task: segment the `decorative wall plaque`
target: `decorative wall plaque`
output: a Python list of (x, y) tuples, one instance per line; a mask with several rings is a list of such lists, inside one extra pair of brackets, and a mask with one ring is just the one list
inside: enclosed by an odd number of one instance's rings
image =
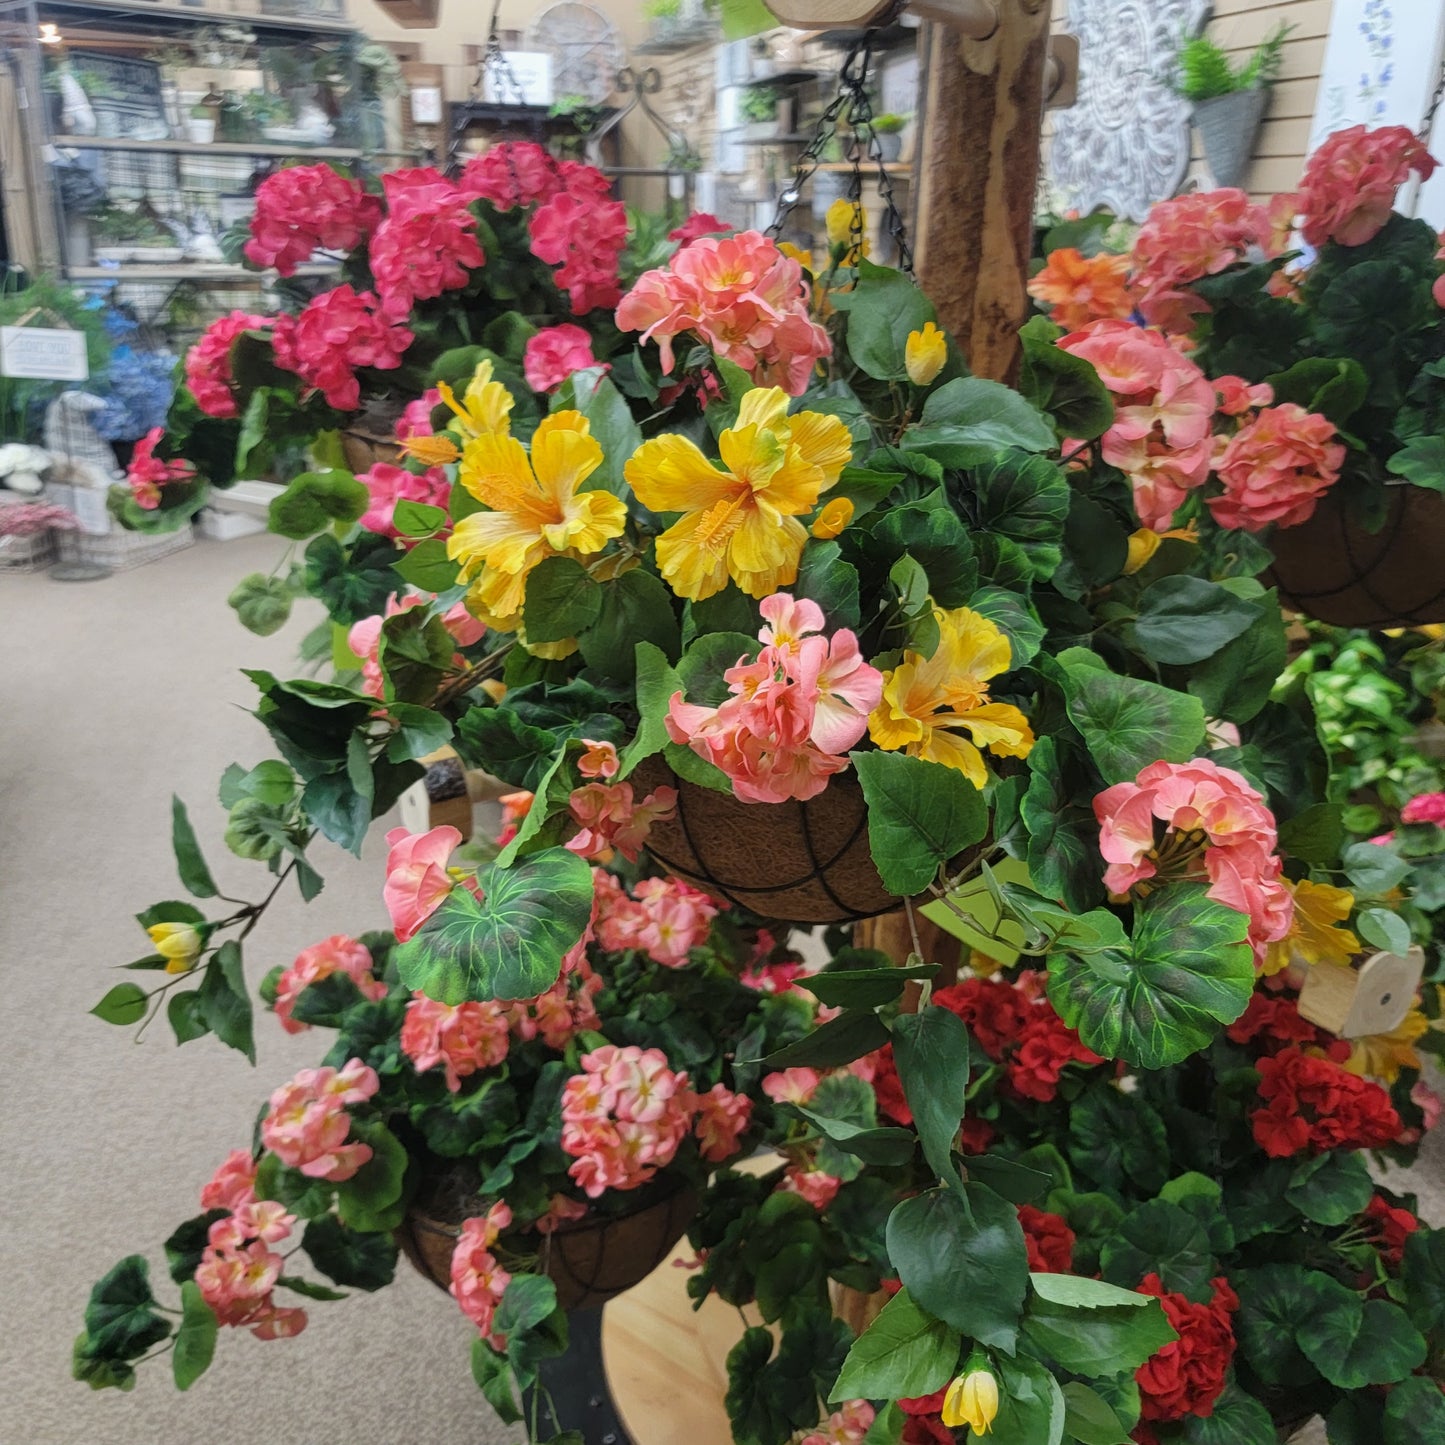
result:
[(1053, 134), (1047, 163), (1050, 186), (1057, 204), (1087, 212), (1102, 205), (1122, 217), (1141, 221), (1154, 202), (1174, 194), (1186, 174), (1190, 156), (1189, 105), (1171, 89), (1169, 82), (1180, 40), (1197, 33), (1209, 15), (1210, 0), (1068, 0), (1068, 27), (1081, 44), (1080, 81), (1077, 105), (1053, 114)]

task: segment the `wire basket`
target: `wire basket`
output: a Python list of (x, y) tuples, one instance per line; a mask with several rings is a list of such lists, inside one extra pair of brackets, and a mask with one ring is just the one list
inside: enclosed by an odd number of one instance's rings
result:
[(60, 560), (105, 567), (113, 571), (127, 570), (156, 561), (190, 547), (194, 542), (194, 532), (189, 523), (174, 532), (155, 534), (134, 532), (117, 529), (98, 535), (79, 532), (59, 534), (58, 548)]
[(26, 573), (44, 570), (57, 560), (55, 533), (48, 530), (32, 534), (0, 536), (0, 573)]

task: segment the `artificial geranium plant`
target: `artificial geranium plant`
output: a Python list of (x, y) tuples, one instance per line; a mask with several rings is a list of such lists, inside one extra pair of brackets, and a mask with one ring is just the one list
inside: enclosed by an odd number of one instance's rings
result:
[[(218, 446), (177, 435), (154, 442), (146, 463), (223, 482), (253, 427), (215, 410), (270, 410), (277, 390), (313, 458), (272, 510), (275, 529), (309, 546), (296, 580), (251, 579), (235, 600), (243, 619), (265, 628), (296, 586), (327, 605), (332, 680), (254, 674), (261, 720), (284, 759), (226, 776), (231, 845), (312, 894), (321, 884), (309, 851), (318, 835), (352, 850), (441, 745), (534, 797), (497, 854), (449, 873), (447, 830), (394, 839), (388, 886), (409, 898), (408, 921), (386, 964), (401, 987), (445, 1007), (507, 1007), (557, 988), (600, 906), (598, 860), (643, 851), (713, 894), (786, 921), (847, 923), (919, 901), (949, 926), (992, 943), (1015, 928), (1069, 1057), (1146, 1071), (1176, 1068), (1240, 1019), (1311, 887), (1344, 870), (1371, 910), (1409, 871), (1390, 845), (1363, 843), (1345, 852), (1307, 697), (1271, 697), (1286, 645), (1276, 595), (1185, 536), (1161, 542), (1157, 517), (1113, 457), (1127, 443), (1149, 459), (1202, 441), (1239, 398), (1194, 385), (1179, 351), (1158, 331), (1120, 323), (1104, 349), (1061, 345), (1045, 321), (1025, 328), (1019, 389), (972, 376), (911, 277), (862, 257), (847, 227), (815, 257), (701, 216), (677, 232), (677, 252), (621, 290), (613, 233), (581, 224), (603, 200), (594, 180), (515, 146), (472, 163), (491, 191), (408, 174), (385, 185), (387, 208), (336, 176), (305, 183), (326, 196), (375, 292), (347, 281), (269, 329), (223, 322), (202, 342), (173, 415), (185, 425), (207, 390)], [(967, 1099), (989, 1076), (960, 1016), (928, 995), (938, 962), (861, 953), (845, 938), (818, 991), (831, 1016), (804, 1039), (739, 1041), (734, 1061), (771, 1071), (839, 1066), (889, 1045), (918, 1138), (883, 1127), (846, 1081), (800, 1102), (793, 1165), (848, 1143), (909, 1171), (909, 1197), (857, 1201), (889, 1224), (854, 1283), (887, 1261), (902, 1287), (829, 1384), (840, 1335), (795, 1337), (770, 1371), (754, 1334), (737, 1374), (787, 1378), (803, 1354), (819, 1363), (772, 1421), (800, 1429), (823, 1396), (880, 1402), (945, 1389), (954, 1415), (1011, 1442), (1063, 1435), (1072, 1386), (1137, 1367), (1168, 1338), (1162, 1307), (1120, 1285), (1031, 1274), (1007, 1148), (964, 1159), (955, 1148)], [(160, 904), (141, 918), (202, 982), (167, 1011), (186, 1037), (207, 1028), (244, 1047), (240, 949), (211, 940), (257, 911), (210, 920), (189, 904)], [(333, 438), (379, 358), (415, 366), (396, 459), (353, 475)], [(558, 273), (519, 291), (510, 261), (538, 249), (538, 221), (548, 210), (574, 264), (619, 301), (610, 317), (581, 308), (579, 335), (530, 328), (555, 313)], [(319, 242), (313, 226), (262, 207), (253, 240), (297, 260)], [(828, 1193), (814, 1178), (789, 1205), (760, 1201), (780, 1247), (815, 1243), (806, 1192)], [(1030, 1320), (1061, 1336), (1114, 1341), (1088, 1368), (1058, 1349), (1019, 1353)], [(134, 480), (159, 513), (204, 482), (154, 473)], [(442, 314), (464, 343), (412, 352), (413, 316)], [(208, 893), (182, 809), (176, 847), (192, 891)], [(282, 374), (255, 392), (241, 359), (264, 343)], [(497, 248), (474, 245), (483, 223), (514, 226)], [(153, 1007), (134, 984), (109, 1013)], [(910, 977), (923, 985), (914, 1011), (898, 1007)]]

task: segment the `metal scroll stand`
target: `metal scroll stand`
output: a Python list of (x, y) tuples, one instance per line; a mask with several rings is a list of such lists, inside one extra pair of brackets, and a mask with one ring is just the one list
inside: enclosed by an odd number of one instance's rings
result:
[[(628, 66), (616, 73), (615, 88), (619, 94), (631, 97), (624, 105), (587, 136), (586, 149), (588, 162), (612, 177), (658, 177), (670, 182), (675, 176), (683, 181), (683, 215), (690, 214), (693, 208), (694, 177), (701, 164), (701, 158), (684, 131), (668, 122), (651, 104), (648, 97), (658, 94), (662, 87), (662, 75), (656, 67), (649, 66), (639, 72)], [(668, 144), (667, 157), (662, 167), (609, 166), (603, 163), (601, 153), (603, 140), (618, 128), (626, 117), (639, 110)]]

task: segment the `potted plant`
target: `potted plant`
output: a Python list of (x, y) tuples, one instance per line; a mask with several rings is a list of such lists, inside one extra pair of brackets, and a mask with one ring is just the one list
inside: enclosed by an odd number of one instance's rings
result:
[(877, 136), (880, 156), (886, 162), (895, 162), (900, 159), (902, 152), (902, 134), (912, 117), (906, 114), (884, 113), (873, 117), (871, 122), (872, 130)]
[(1174, 84), (1179, 94), (1191, 104), (1211, 174), (1219, 187), (1237, 186), (1244, 177), (1269, 98), (1269, 90), (1279, 73), (1283, 60), (1283, 47), (1291, 26), (1281, 23), (1248, 58), (1237, 66), (1215, 41), (1203, 33), (1182, 41), (1177, 57)]
[(215, 111), (212, 107), (199, 103), (191, 107), (187, 120), (187, 139), (196, 144), (211, 144), (215, 139), (217, 123)]
[[(1258, 207), (1237, 189), (1212, 192), (1157, 203), (1125, 257), (1061, 247), (1030, 285), (1068, 330), (1058, 343), (1076, 355), (1100, 361), (1118, 345), (1146, 344), (1169, 368), (1186, 347), (1175, 381), (1220, 398), (1208, 429), (1221, 449), (1217, 459), (1205, 455), (1203, 434), (1128, 436), (1129, 424), (1103, 438), (1102, 459), (1130, 481), (1139, 515), (1158, 535), (1191, 523), (1200, 528), (1212, 564), (1225, 572), (1265, 574), (1292, 605), (1338, 625), (1389, 627), (1445, 620), (1445, 599), (1433, 558), (1445, 534), (1445, 466), (1437, 440), (1445, 401), (1445, 327), (1441, 323), (1439, 242), (1430, 226), (1391, 211), (1395, 190), (1413, 174), (1429, 176), (1436, 162), (1408, 129), (1360, 127), (1335, 133), (1309, 158), (1299, 192)], [(1289, 433), (1290, 462), (1274, 472), (1259, 464), (1269, 433)], [(1108, 383), (1122, 404), (1133, 405), (1129, 381), (1115, 376)], [(1289, 248), (1290, 229), (1297, 223), (1307, 254)], [(1366, 167), (1380, 179), (1364, 190), (1353, 179)], [(1192, 237), (1208, 238), (1201, 252), (1188, 253)], [(1137, 312), (1146, 324), (1136, 328), (1123, 320)]]
[(771, 139), (777, 132), (781, 96), (778, 90), (768, 85), (750, 85), (743, 88), (738, 102), (739, 118), (745, 123), (747, 138), (757, 140)]

